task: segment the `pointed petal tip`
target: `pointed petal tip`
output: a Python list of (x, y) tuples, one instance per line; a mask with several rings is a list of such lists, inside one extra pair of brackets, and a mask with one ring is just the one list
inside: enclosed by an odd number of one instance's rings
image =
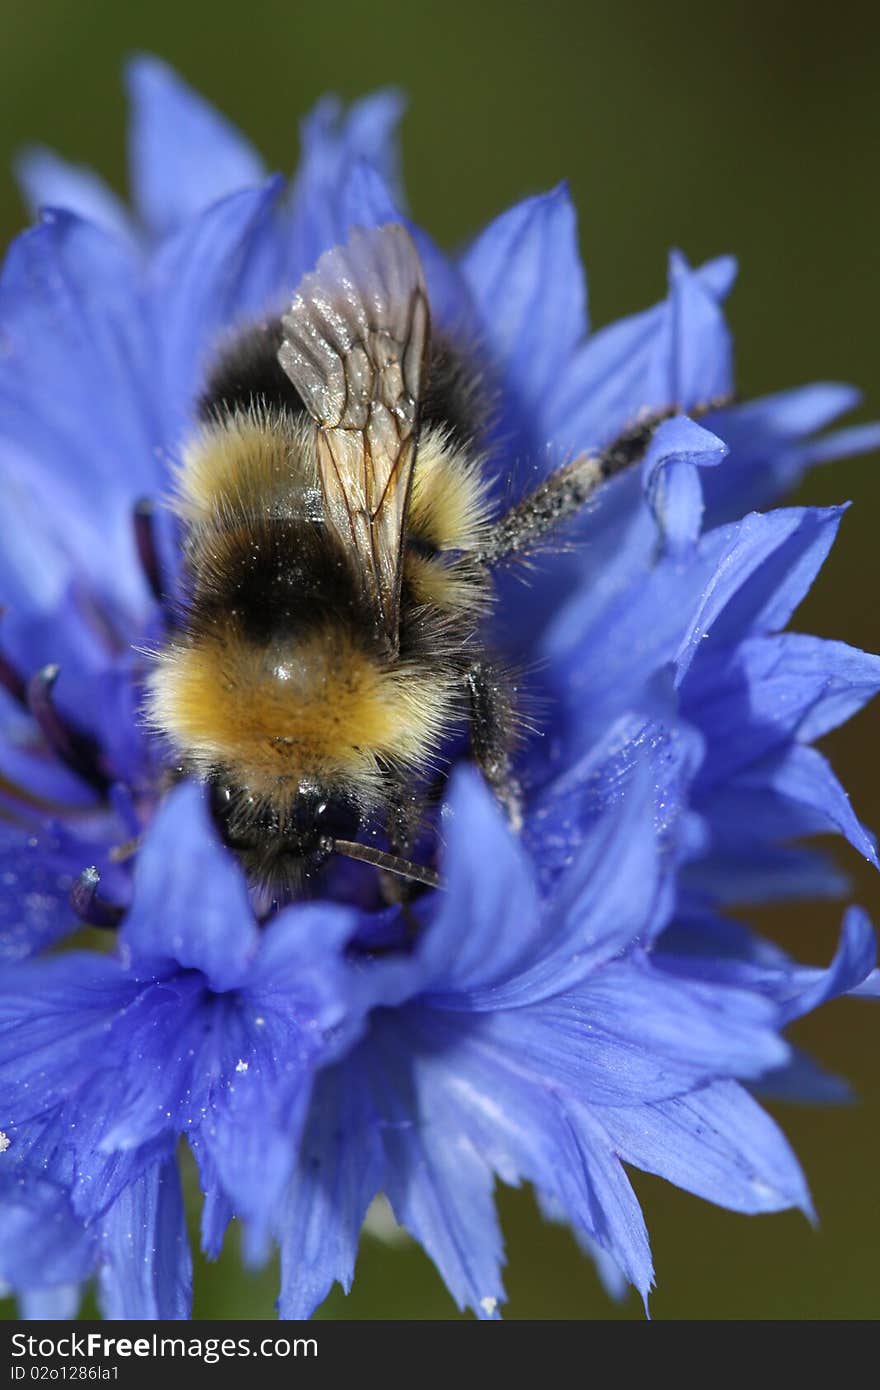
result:
[(123, 81), (127, 83), (142, 76), (155, 74), (168, 75), (174, 75), (169, 65), (157, 55), (145, 49), (133, 49), (125, 57), (123, 63)]
[(705, 262), (695, 269), (689, 259), (681, 249), (673, 247), (668, 253), (667, 272), (670, 289), (674, 287), (675, 283), (684, 277), (694, 275), (716, 300), (723, 300), (728, 295), (736, 279), (738, 272), (738, 261), (733, 255), (724, 254)]
[(559, 182), (544, 191), (535, 195), (535, 202), (558, 203), (569, 204), (576, 218), (577, 214), (571, 192), (571, 186), (568, 178), (562, 178)]
[(722, 255), (702, 264), (698, 272), (701, 279), (716, 299), (723, 301), (728, 296), (734, 285), (738, 275), (738, 259), (732, 255)]
[(157, 239), (165, 237), (225, 195), (255, 185), (264, 175), (263, 163), (251, 144), (222, 113), (165, 62), (149, 53), (134, 54), (125, 65), (125, 81), (131, 109), (129, 144), (133, 198), (143, 223)]

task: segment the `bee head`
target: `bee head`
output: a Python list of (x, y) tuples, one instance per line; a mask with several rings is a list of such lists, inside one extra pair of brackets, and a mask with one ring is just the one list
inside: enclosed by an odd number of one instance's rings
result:
[(356, 835), (362, 823), (362, 814), (351, 798), (337, 788), (329, 788), (311, 780), (303, 780), (280, 802), (266, 802), (219, 774), (210, 780), (211, 804), (213, 815), (226, 844), (237, 853), (251, 877), (266, 883), (297, 884), (320, 868), (332, 852), (332, 843), (337, 838), (348, 838)]

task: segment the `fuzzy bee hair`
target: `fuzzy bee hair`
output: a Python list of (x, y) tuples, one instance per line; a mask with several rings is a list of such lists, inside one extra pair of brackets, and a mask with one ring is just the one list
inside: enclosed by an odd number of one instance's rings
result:
[(424, 437), (409, 510), (410, 546), (404, 564), (400, 620), (400, 647), (394, 662), (387, 660), (375, 640), (373, 616), (363, 601), (351, 555), (322, 521), (310, 428), (304, 421), (254, 407), (205, 428), (189, 448), (180, 476), (178, 508), (188, 527), (187, 558), (192, 588), (183, 626), (161, 652), (150, 683), (150, 718), (203, 778), (221, 774), (262, 801), (287, 809), (302, 780), (335, 785), (365, 813), (376, 810), (388, 771), (403, 777), (427, 768), (463, 712), (460, 661), (488, 596), (485, 573), (467, 558), (480, 545), (485, 527), (482, 484), (468, 457), (433, 429)]
[[(178, 625), (157, 654), (149, 682), (148, 719), (172, 746), (180, 768), (210, 784), (225, 837), (262, 886), (294, 889), (337, 848), (427, 883), (432, 874), (400, 858), (414, 844), (426, 791), (450, 740), (468, 732), (473, 755), (516, 826), (519, 796), (511, 764), (517, 729), (514, 683), (482, 645), (481, 630), (494, 598), (491, 569), (506, 556), (527, 553), (575, 512), (602, 481), (640, 456), (657, 420), (641, 422), (605, 453), (569, 463), (501, 516), (492, 518), (479, 448), (487, 401), (470, 353), (431, 333), (427, 295), (416, 249), (402, 226), (354, 230), (348, 243), (327, 253), (299, 286), (286, 316), (245, 329), (218, 355), (199, 404), (200, 423), (183, 455), (174, 503), (185, 527), (187, 594)], [(389, 850), (370, 852), (351, 838), (366, 826), (382, 829)]]

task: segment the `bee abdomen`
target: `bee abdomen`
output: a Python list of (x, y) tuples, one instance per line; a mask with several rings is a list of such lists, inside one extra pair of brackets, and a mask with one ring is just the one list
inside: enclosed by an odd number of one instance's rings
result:
[(365, 608), (349, 562), (324, 528), (317, 527), (298, 516), (288, 518), (266, 515), (232, 528), (216, 527), (192, 537), (190, 562), (193, 584), (187, 626), (191, 634), (210, 632), (232, 620), (244, 638), (258, 646), (293, 637), (330, 620), (360, 634), (369, 631), (371, 614)]

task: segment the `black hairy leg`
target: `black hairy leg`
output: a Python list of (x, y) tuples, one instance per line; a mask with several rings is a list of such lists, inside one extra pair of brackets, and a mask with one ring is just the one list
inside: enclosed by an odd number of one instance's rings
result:
[(520, 789), (512, 770), (512, 757), (517, 726), (514, 694), (507, 672), (490, 661), (480, 659), (469, 668), (465, 677), (470, 704), (470, 735), (473, 757), (502, 806), (513, 829), (520, 830), (522, 823), (522, 815)]
[[(659, 425), (679, 412), (676, 406), (646, 415), (624, 431), (605, 450), (581, 455), (559, 468), (500, 517), (490, 528), (487, 540), (477, 556), (483, 564), (490, 565), (510, 556), (529, 553), (539, 547), (544, 539), (576, 514), (604, 483), (642, 459)], [(730, 398), (720, 398), (692, 408), (687, 412), (690, 418), (697, 418), (730, 403)]]

